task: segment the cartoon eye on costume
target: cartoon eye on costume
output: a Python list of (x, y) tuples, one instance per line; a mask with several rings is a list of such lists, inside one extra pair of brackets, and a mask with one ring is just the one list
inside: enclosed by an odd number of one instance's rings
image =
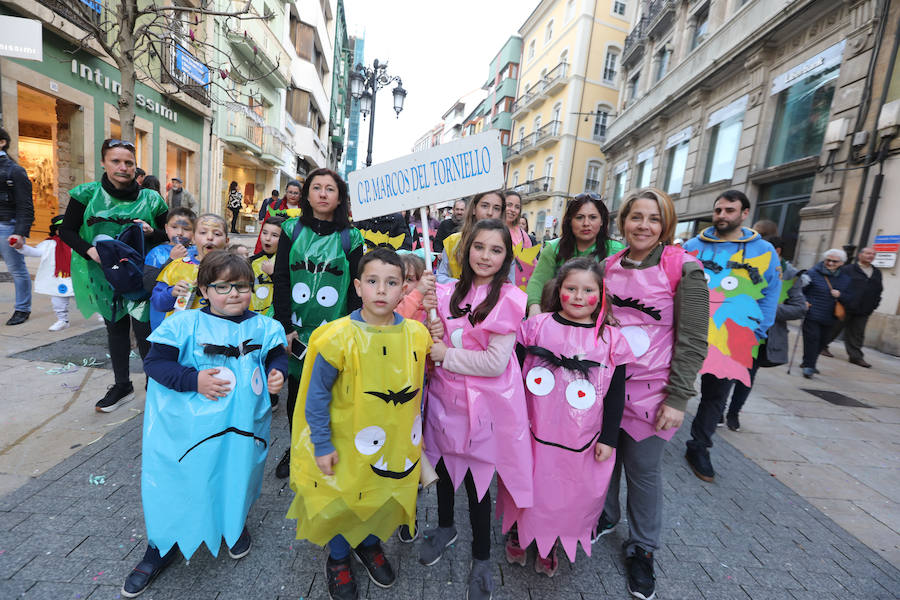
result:
[(421, 415), (417, 415), (414, 420), (413, 425), (411, 431), (411, 441), (414, 446), (418, 446), (420, 444), (422, 437), (422, 420)]
[(649, 350), (650, 340), (649, 335), (640, 326), (626, 326), (621, 328), (621, 332), (626, 339), (635, 357), (640, 357)]
[(61, 294), (65, 294), (68, 290), (68, 288), (66, 284), (59, 284), (58, 287), (58, 292)]
[(321, 306), (330, 307), (337, 303), (339, 297), (336, 288), (329, 286), (324, 286), (318, 290), (316, 294), (316, 300)]
[(707, 285), (710, 281), (710, 276), (708, 272), (704, 271), (704, 277), (707, 283)]
[(386, 433), (380, 426), (370, 426), (362, 429), (355, 435), (355, 444), (358, 451), (364, 455), (372, 455), (381, 449), (384, 445), (386, 441)]
[(269, 293), (269, 288), (265, 286), (261, 286), (256, 288), (255, 292), (257, 297), (262, 300), (268, 297)]
[(737, 288), (739, 283), (737, 278), (733, 276), (727, 276), (722, 279), (719, 286), (728, 291), (733, 290)]
[(303, 304), (307, 302), (311, 295), (310, 287), (305, 283), (299, 282), (293, 286), (292, 293), (293, 300), (298, 304)]
[(256, 367), (252, 374), (251, 379), (251, 388), (254, 393), (258, 395), (262, 393), (263, 389), (263, 380), (261, 371), (259, 367)]
[(555, 378), (552, 371), (544, 367), (534, 367), (528, 371), (526, 378), (526, 387), (532, 393), (538, 396), (544, 396), (549, 394), (553, 389), (555, 385)]
[(565, 394), (566, 399), (570, 406), (576, 409), (582, 410), (586, 410), (592, 407), (596, 400), (596, 392), (594, 387), (586, 380), (574, 380), (567, 386)]
[(214, 375), (214, 377), (219, 379), (226, 380), (228, 384), (229, 393), (234, 390), (236, 383), (236, 377), (234, 373), (231, 369), (224, 367), (218, 366), (220, 367), (212, 367), (217, 368), (219, 372)]
[(463, 335), (463, 328), (458, 328), (451, 332), (450, 339), (452, 345), (457, 348), (463, 348), (463, 343), (462, 339)]

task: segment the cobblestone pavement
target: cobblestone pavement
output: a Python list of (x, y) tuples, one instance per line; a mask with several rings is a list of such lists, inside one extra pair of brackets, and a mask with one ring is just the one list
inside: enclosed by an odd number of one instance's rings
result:
[[(662, 548), (657, 554), (658, 599), (773, 600), (896, 599), (900, 588), (900, 572), (719, 437), (716, 441), (716, 484), (703, 484), (688, 469), (682, 455), (687, 424), (668, 447), (664, 460), (666, 510)], [(0, 599), (117, 599), (125, 576), (141, 558), (145, 545), (139, 483), (141, 422), (139, 415), (8, 495), (0, 497)], [(222, 547), (216, 559), (201, 547), (189, 563), (179, 560), (155, 581), (143, 597), (154, 600), (303, 599), (328, 598), (323, 576), (324, 550), (294, 539), (294, 522), (284, 519), (292, 494), (286, 483), (273, 477), (274, 466), (288, 440), (283, 407), (274, 413), (272, 448), (261, 498), (254, 505), (248, 518), (254, 546), (248, 557), (234, 562)], [(551, 580), (534, 573), (531, 559), (525, 569), (505, 564), (499, 523), (495, 521), (493, 558), (496, 598), (554, 599), (627, 598), (620, 548), (628, 523), (622, 523), (594, 546), (591, 558), (581, 553), (573, 566), (563, 559), (558, 575)], [(418, 565), (415, 545), (400, 544), (395, 537), (384, 545), (398, 573), (397, 584), (387, 591), (370, 584), (359, 565), (355, 567), (361, 598), (464, 598), (469, 561), (467, 502), (458, 498), (460, 540), (442, 561), (431, 568)], [(420, 494), (420, 526), (436, 525), (436, 502), (433, 489)]]

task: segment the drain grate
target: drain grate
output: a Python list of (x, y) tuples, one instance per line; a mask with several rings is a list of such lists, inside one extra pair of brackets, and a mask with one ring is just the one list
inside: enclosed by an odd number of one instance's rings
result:
[(873, 408), (873, 407), (843, 394), (829, 390), (825, 390), (801, 388), (804, 391), (820, 398), (832, 404), (840, 406), (851, 407)]

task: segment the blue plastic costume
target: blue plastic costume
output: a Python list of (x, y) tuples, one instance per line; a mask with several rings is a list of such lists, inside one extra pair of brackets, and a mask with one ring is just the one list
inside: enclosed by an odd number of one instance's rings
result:
[(150, 378), (148, 384), (143, 433), (142, 498), (148, 540), (164, 556), (175, 543), (188, 560), (203, 541), (216, 556), (223, 536), (230, 548), (240, 537), (250, 507), (260, 494), (264, 466), (268, 451), (271, 405), (268, 393), (265, 361), (270, 350), (287, 342), (282, 326), (268, 317), (255, 316), (238, 323), (198, 310), (178, 312), (165, 320), (147, 339), (179, 349), (179, 364), (199, 370), (218, 368), (217, 378), (230, 380), (232, 392), (214, 402), (195, 392), (176, 392)]

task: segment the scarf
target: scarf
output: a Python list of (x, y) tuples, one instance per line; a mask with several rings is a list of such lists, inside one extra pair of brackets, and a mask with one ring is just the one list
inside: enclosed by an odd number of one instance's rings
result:
[(118, 200), (131, 202), (136, 200), (142, 188), (137, 182), (136, 180), (132, 180), (127, 188), (121, 189), (117, 188), (109, 179), (105, 172), (101, 179), (101, 184), (105, 192)]
[(67, 278), (71, 276), (71, 249), (68, 245), (64, 243), (58, 235), (48, 237), (55, 242), (55, 276), (62, 278)]

